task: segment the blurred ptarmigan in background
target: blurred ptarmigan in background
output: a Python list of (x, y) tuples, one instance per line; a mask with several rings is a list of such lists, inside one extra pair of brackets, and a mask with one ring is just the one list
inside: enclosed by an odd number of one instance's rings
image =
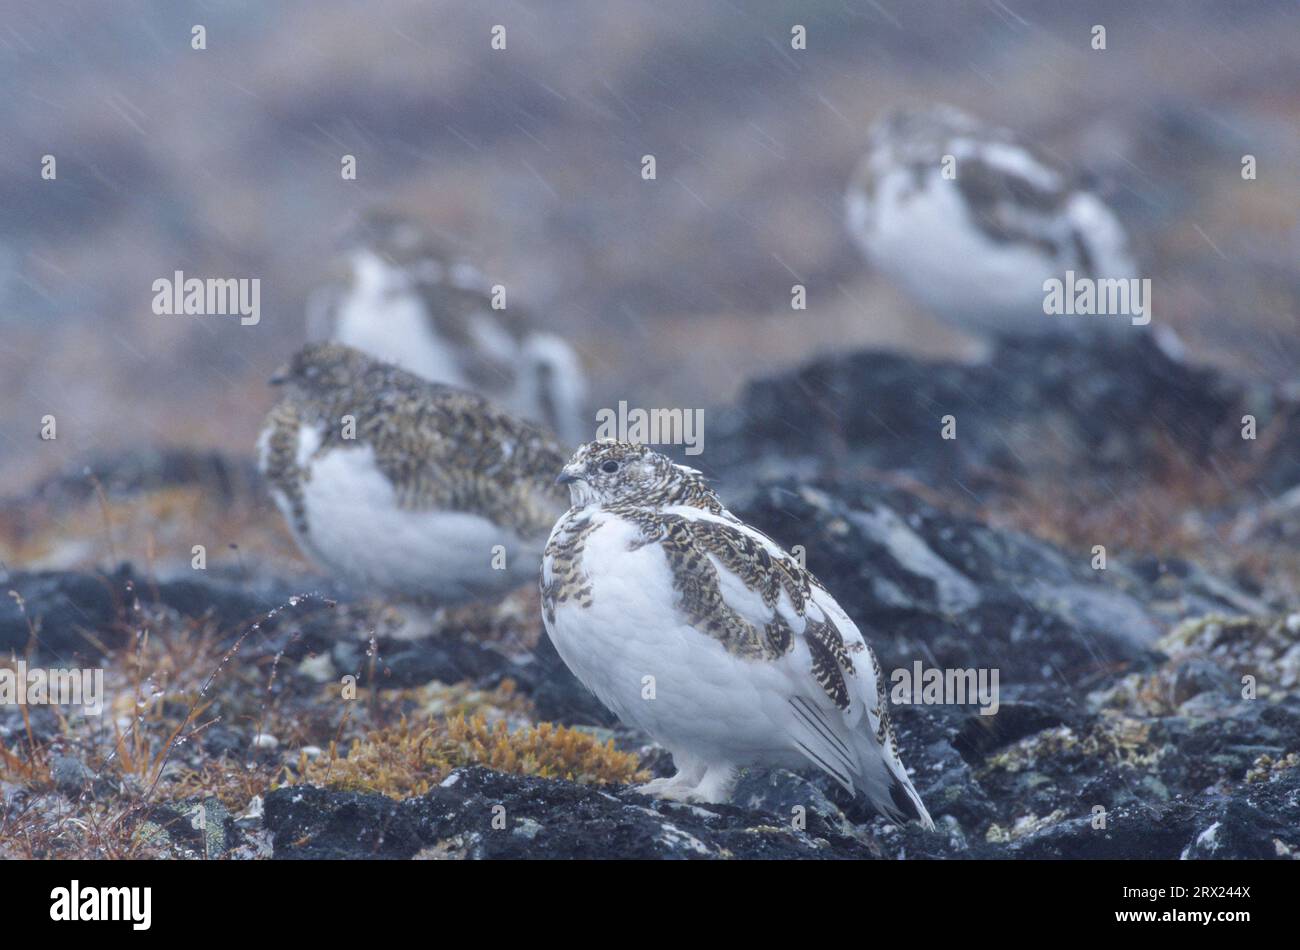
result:
[(376, 212), (365, 216), (350, 230), (340, 262), (340, 278), (319, 289), (308, 302), (308, 334), (315, 341), (331, 340), (354, 347), (430, 380), (481, 393), (506, 410), (546, 426), (572, 446), (583, 439), (582, 414), (586, 388), (580, 360), (571, 346), (559, 336), (535, 328), (531, 315), (508, 298), (496, 309), (491, 284), (473, 264), (446, 253), (422, 226), (403, 216)]
[(328, 343), (307, 345), (272, 381), (285, 387), (284, 397), (270, 412), (258, 443), (259, 466), (302, 551), (347, 582), (416, 600), (453, 602), (501, 592), (535, 579), (548, 531), (567, 506), (566, 494), (553, 480), (567, 457), (550, 434), (535, 424), (515, 418), (477, 395), (430, 382), (347, 346)]
[(559, 475), (570, 488), (572, 507), (556, 524), (546, 548), (542, 571), (543, 622), (560, 656), (580, 680), (625, 723), (649, 734), (671, 752), (678, 774), (641, 787), (647, 793), (686, 801), (724, 802), (731, 796), (740, 769), (747, 766), (818, 767), (894, 821), (914, 820), (934, 826), (898, 755), (881, 670), (860, 632), (826, 589), (774, 541), (729, 513), (701, 474), (641, 445), (601, 440), (581, 446)]
[(1010, 134), (949, 106), (937, 106), (926, 110), (895, 113), (877, 122), (870, 131), (868, 149), (854, 173), (846, 197), (848, 229), (871, 263), (933, 314), (974, 336), (988, 338), (1029, 337), (1055, 333), (1139, 333), (1148, 329), (1116, 316), (1063, 316), (1044, 313), (1045, 280), (1065, 279), (1067, 270), (1092, 279), (1139, 277), (1123, 225), (1098, 195), (1078, 185), (1072, 175)]

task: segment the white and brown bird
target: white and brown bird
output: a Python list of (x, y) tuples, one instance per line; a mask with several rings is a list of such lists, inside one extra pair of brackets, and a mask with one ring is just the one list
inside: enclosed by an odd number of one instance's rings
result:
[(313, 340), (331, 340), (351, 346), (430, 380), (482, 393), (506, 410), (546, 426), (572, 445), (581, 439), (585, 381), (579, 358), (571, 346), (556, 334), (540, 330), (525, 309), (506, 299), (500, 308), (488, 280), (470, 263), (445, 252), (424, 228), (402, 215), (368, 214), (352, 231), (342, 262), (342, 279), (318, 289), (308, 303), (308, 333)]
[(819, 767), (849, 791), (863, 794), (879, 812), (898, 822), (913, 818), (929, 828), (934, 826), (898, 755), (880, 669), (861, 633), (824, 587), (771, 539), (729, 513), (701, 475), (641, 445), (601, 440), (581, 446), (563, 468), (559, 480), (570, 487), (572, 506), (553, 528), (544, 556), (541, 586), (545, 627), (560, 656), (579, 679), (626, 724), (643, 730), (671, 752), (678, 774), (641, 787), (647, 793), (680, 800), (719, 802), (729, 799), (741, 768), (750, 766)]
[(1095, 279), (1138, 277), (1123, 225), (1098, 195), (1078, 184), (1073, 175), (1003, 129), (988, 125), (953, 107), (939, 106), (925, 110), (892, 114), (871, 127), (868, 149), (854, 173), (846, 197), (848, 230), (871, 264), (937, 317), (973, 335), (986, 337), (1031, 336), (1065, 332), (1091, 333), (1095, 327), (1132, 327), (1128, 319), (1049, 316), (1044, 312), (1045, 280), (1065, 278), (1066, 272)]
[(534, 579), (549, 529), (566, 504), (565, 492), (554, 484), (554, 473), (567, 457), (550, 434), (537, 425), (513, 417), (478, 395), (435, 384), (341, 344), (309, 344), (272, 380), (285, 388), (284, 398), (271, 410), (258, 442), (259, 464), (274, 498), (303, 551), (345, 581), (414, 599), (453, 602), (497, 593)]

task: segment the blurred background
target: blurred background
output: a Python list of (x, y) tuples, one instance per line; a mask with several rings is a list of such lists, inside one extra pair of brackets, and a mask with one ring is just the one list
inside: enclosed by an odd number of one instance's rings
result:
[[(264, 380), (303, 340), (306, 295), (325, 278), (340, 233), (355, 212), (379, 206), (409, 210), (578, 346), (590, 368), (593, 404), (709, 406), (730, 400), (747, 378), (827, 351), (874, 347), (961, 357), (970, 344), (901, 297), (865, 264), (845, 233), (841, 196), (872, 121), (890, 109), (946, 101), (1011, 128), (1060, 161), (1094, 177), (1131, 232), (1153, 280), (1157, 318), (1178, 328), (1195, 359), (1266, 380), (1293, 376), (1299, 354), (1300, 9), (1288, 0), (1069, 3), (923, 0), (703, 3), (696, 0), (439, 3), (422, 0), (176, 2), (56, 0), (0, 5), (0, 492), (12, 493), (53, 472), (135, 446), (205, 446), (247, 455), (273, 395)], [(261, 325), (244, 328), (236, 317), (155, 316), (151, 282), (173, 274), (261, 278)], [(790, 285), (808, 285), (808, 310), (790, 311)], [(1091, 24), (1107, 25), (1108, 50), (1089, 48)], [(59, 420), (55, 442), (37, 437), (46, 412)], [(790, 49), (792, 24), (807, 26), (808, 50)], [(1257, 155), (1258, 180), (1241, 180), (1243, 153)], [(657, 156), (658, 180), (641, 180), (640, 157)], [(507, 26), (507, 51), (490, 50), (490, 29)], [(357, 180), (340, 178), (341, 155), (357, 156)], [(40, 180), (43, 155), (57, 157), (57, 181)], [(191, 49), (192, 25), (206, 26), (207, 50)]]

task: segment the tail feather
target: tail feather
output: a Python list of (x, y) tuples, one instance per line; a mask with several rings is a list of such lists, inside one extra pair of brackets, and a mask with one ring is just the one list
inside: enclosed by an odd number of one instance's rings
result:
[(916, 821), (928, 830), (935, 830), (933, 821), (892, 745), (892, 734), (886, 736), (886, 744), (882, 747), (870, 733), (855, 733), (858, 739), (856, 743), (859, 761), (859, 773), (864, 780), (862, 789), (875, 808), (886, 817), (900, 826), (910, 820)]
[(933, 821), (910, 780), (905, 777), (900, 778), (891, 772), (889, 790), (890, 799), (903, 821), (915, 820), (928, 830), (935, 830)]
[(791, 722), (791, 739), (806, 758), (833, 778), (850, 793), (864, 795), (878, 812), (899, 825), (914, 819), (929, 831), (935, 828), (932, 820), (891, 745), (881, 746), (873, 734), (848, 727), (842, 720), (825, 712), (804, 698), (797, 697), (789, 700), (794, 716)]

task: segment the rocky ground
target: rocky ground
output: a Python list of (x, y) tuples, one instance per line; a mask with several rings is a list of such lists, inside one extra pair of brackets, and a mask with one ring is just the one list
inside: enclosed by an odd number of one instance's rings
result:
[[(704, 457), (733, 510), (803, 556), (877, 647), (883, 668), (997, 669), (999, 708), (898, 702), (894, 711), (901, 749), (939, 829), (892, 828), (814, 773), (750, 772), (729, 806), (674, 805), (637, 795), (629, 786), (670, 768), (665, 752), (618, 725), (566, 671), (541, 631), (534, 591), (452, 610), (378, 603), (330, 584), (296, 559), (244, 461), (174, 453), (100, 465), (45, 484), (0, 508), (8, 596), (0, 604), (0, 649), (11, 663), (103, 666), (108, 700), (100, 720), (0, 705), (0, 854), (259, 858), (658, 857), (682, 858), (1293, 857), (1300, 853), (1300, 516), (1300, 420), (1293, 394), (1245, 385), (1152, 352), (1131, 359), (1084, 349), (1069, 358), (1018, 347), (981, 365), (927, 364), (876, 352), (834, 357), (750, 386), (741, 403), (716, 416)], [(195, 537), (209, 545), (206, 570), (189, 569)], [(1241, 439), (1242, 415), (1257, 417), (1258, 439)], [(957, 439), (941, 439), (942, 416), (956, 418)]]

